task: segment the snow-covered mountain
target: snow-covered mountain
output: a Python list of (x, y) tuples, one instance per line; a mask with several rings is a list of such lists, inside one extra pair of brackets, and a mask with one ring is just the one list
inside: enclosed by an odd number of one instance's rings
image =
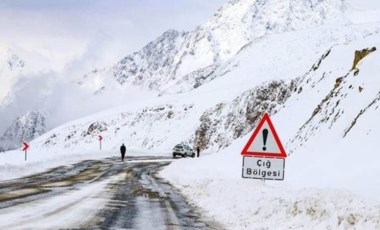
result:
[(22, 69), (25, 65), (25, 61), (23, 60), (12, 51), (13, 50), (7, 49), (0, 49), (0, 64), (1, 62), (0, 68), (0, 72), (7, 70), (12, 71), (16, 71)]
[(18, 56), (10, 49), (5, 49), (0, 47), (0, 81), (1, 85), (0, 92), (0, 106), (7, 105), (10, 101), (10, 94), (12, 83), (16, 80), (16, 76), (21, 73), (22, 73), (23, 70), (25, 65), (25, 61)]
[(19, 116), (14, 120), (12, 124), (5, 132), (0, 138), (0, 148), (3, 150), (7, 150), (19, 147), (23, 141), (29, 141), (34, 139), (38, 137), (42, 134), (46, 132), (46, 126), (45, 122), (46, 118), (46, 113), (38, 111), (34, 111), (32, 112), (28, 112)]
[[(104, 70), (104, 78), (109, 76), (105, 73), (111, 73), (120, 84), (131, 84), (161, 92), (159, 94), (188, 92), (224, 74), (228, 60), (235, 56), (241, 49), (254, 40), (266, 35), (313, 28), (325, 24), (344, 24), (348, 22), (344, 14), (345, 6), (344, 1), (329, 0), (317, 1), (290, 0), (280, 1), (239, 0), (227, 3), (205, 24), (190, 32), (180, 32), (173, 30), (169, 30), (139, 51), (127, 56), (111, 68)], [(91, 72), (85, 81), (97, 81), (100, 73), (91, 77)], [(101, 85), (96, 90), (107, 86)]]
[[(244, 48), (234, 57), (230, 59), (224, 67), (222, 75), (202, 87), (187, 93), (164, 96), (152, 101), (139, 104), (137, 98), (133, 106), (126, 106), (122, 109), (113, 110), (86, 118), (63, 126), (46, 134), (39, 140), (37, 145), (44, 148), (66, 148), (75, 149), (79, 147), (92, 148), (100, 131), (87, 132), (88, 128), (95, 123), (100, 122), (107, 128), (101, 131), (109, 142), (110, 148), (116, 148), (122, 140), (128, 143), (130, 148), (139, 149), (151, 149), (167, 151), (178, 142), (185, 141), (193, 145), (199, 145), (204, 149), (215, 151), (228, 146), (235, 140), (250, 132), (264, 111), (274, 114), (286, 107), (288, 100), (292, 100), (296, 94), (304, 95), (305, 84), (304, 79), (317, 71), (323, 62), (336, 47), (348, 43), (354, 43), (364, 39), (378, 36), (380, 27), (375, 24), (364, 27), (355, 25), (342, 27), (341, 25), (328, 25), (307, 30), (289, 32), (284, 34), (273, 34), (257, 40)], [(355, 50), (353, 48), (349, 58), (353, 61)], [(321, 102), (315, 101), (313, 107)], [(336, 61), (335, 65), (340, 66), (340, 62)]]
[[(169, 30), (155, 40), (148, 44), (139, 51), (127, 56), (110, 68), (96, 69), (90, 72), (77, 82), (82, 87), (91, 90), (97, 96), (104, 94), (117, 94), (120, 88), (126, 91), (130, 85), (154, 91), (162, 95), (189, 92), (202, 86), (207, 83), (224, 76), (240, 66), (241, 61), (247, 60), (246, 54), (252, 53), (252, 46), (260, 43), (260, 39), (268, 35), (274, 35), (285, 32), (298, 31), (323, 25), (340, 25), (349, 23), (344, 14), (345, 6), (342, 1), (285, 1), (277, 2), (244, 0), (239, 1), (232, 1), (223, 6), (207, 23), (190, 32), (180, 32), (173, 30)], [(325, 29), (327, 33), (332, 33), (331, 40), (322, 45), (325, 50), (337, 40), (343, 40), (341, 34), (333, 32), (333, 29)], [(203, 135), (201, 130), (198, 134), (188, 139), (191, 143), (200, 141), (198, 135)], [(250, 90), (250, 86), (236, 91), (236, 98), (241, 92)], [(319, 54), (323, 49), (313, 49), (313, 55)], [(309, 62), (305, 62), (305, 67), (314, 61), (311, 55)], [(322, 39), (315, 39), (315, 42), (324, 43)], [(256, 50), (262, 55), (266, 50)], [(218, 146), (227, 146), (218, 142)], [(232, 140), (224, 141), (229, 144)], [(257, 60), (259, 55), (254, 55)], [(263, 82), (258, 80), (257, 84)], [(242, 55), (235, 55), (242, 52)]]

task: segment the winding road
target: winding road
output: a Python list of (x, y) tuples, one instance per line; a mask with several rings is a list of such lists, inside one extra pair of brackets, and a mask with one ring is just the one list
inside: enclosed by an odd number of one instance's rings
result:
[(13, 180), (0, 182), (0, 229), (146, 229), (223, 229), (219, 224), (203, 216), (197, 208), (189, 204), (181, 194), (163, 179), (157, 177), (157, 172), (163, 167), (171, 163), (172, 159), (163, 157), (130, 157), (122, 163), (119, 158), (108, 158), (101, 160), (89, 160), (66, 166), (57, 167), (46, 172), (37, 174), (27, 177)]

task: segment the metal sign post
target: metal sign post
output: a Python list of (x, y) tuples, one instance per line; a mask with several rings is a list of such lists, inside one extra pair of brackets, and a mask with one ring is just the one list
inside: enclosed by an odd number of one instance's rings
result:
[(99, 140), (98, 138), (100, 145), (100, 151), (102, 148), (102, 140), (103, 138), (100, 134), (99, 136)]
[(23, 142), (24, 147), (23, 148), (22, 150), (25, 152), (25, 162), (27, 159), (27, 150), (29, 147), (29, 145), (25, 142)]

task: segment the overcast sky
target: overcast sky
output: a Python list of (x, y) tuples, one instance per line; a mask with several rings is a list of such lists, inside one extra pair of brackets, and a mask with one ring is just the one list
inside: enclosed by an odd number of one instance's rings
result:
[(190, 30), (207, 21), (221, 5), (228, 1), (226, 0), (93, 0), (0, 0), (0, 46), (11, 47), (18, 47), (28, 51), (37, 51), (53, 59), (58, 66), (69, 58), (81, 55), (84, 52), (90, 52), (93, 56), (94, 62), (109, 64), (129, 53), (138, 50), (144, 45), (158, 36), (167, 29)]

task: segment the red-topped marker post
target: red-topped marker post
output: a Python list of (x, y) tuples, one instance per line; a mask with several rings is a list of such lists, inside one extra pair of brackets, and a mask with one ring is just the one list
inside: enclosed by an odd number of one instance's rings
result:
[(23, 149), (22, 149), (25, 153), (25, 162), (27, 159), (27, 150), (29, 147), (29, 145), (25, 142), (23, 142)]
[(100, 145), (100, 151), (102, 148), (102, 141), (103, 137), (100, 135), (99, 134), (98, 138)]
[(255, 129), (252, 135), (243, 149), (241, 153), (243, 156), (243, 162), (242, 177), (245, 178), (268, 180), (284, 180), (285, 162), (287, 155), (271, 120), (268, 113), (265, 113)]

